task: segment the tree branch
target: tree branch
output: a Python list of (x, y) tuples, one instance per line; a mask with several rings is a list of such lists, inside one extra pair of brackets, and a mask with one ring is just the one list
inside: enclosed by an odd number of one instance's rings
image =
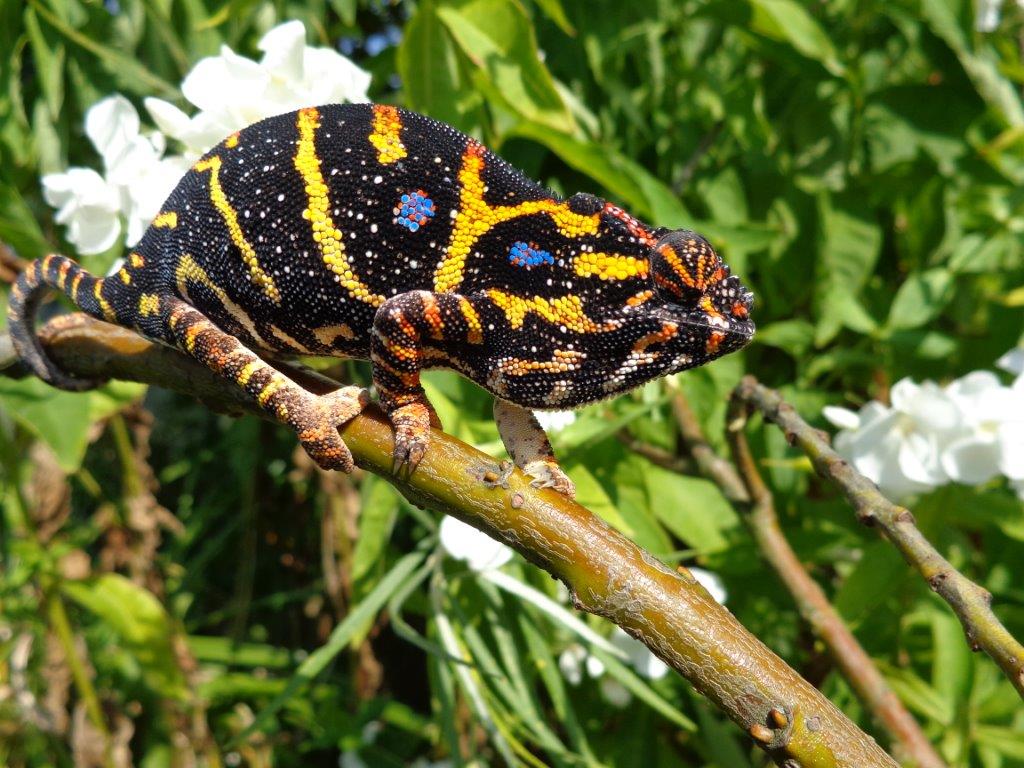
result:
[[(729, 428), (727, 434), (734, 464), (719, 459), (720, 474), (730, 487), (742, 487), (749, 501), (736, 503), (744, 510), (752, 533), (765, 559), (769, 562), (793, 597), (802, 616), (827, 646), (843, 674), (865, 706), (892, 737), (894, 755), (916, 768), (947, 768), (945, 764), (915, 720), (903, 705), (818, 584), (808, 573), (787, 540), (776, 513), (773, 495), (763, 480), (752, 455), (745, 434), (741, 428)], [(679, 423), (688, 422), (683, 434), (701, 429), (681, 394), (676, 412)], [(743, 423), (742, 405), (732, 400), (727, 424)]]
[[(755, 740), (780, 765), (808, 768), (896, 768), (896, 763), (822, 695), (738, 623), (728, 611), (716, 603), (688, 572), (676, 573), (581, 506), (549, 489), (532, 489), (528, 477), (516, 470), (505, 483), (495, 485), (496, 463), (492, 458), (435, 429), (430, 449), (412, 477), (391, 475), (392, 429), (383, 414), (373, 406), (341, 430), (359, 465), (386, 478), (414, 503), (456, 516), (506, 543), (568, 586), (576, 607), (608, 618), (639, 639), (692, 683)], [(130, 331), (72, 315), (47, 326), (41, 335), (50, 355), (66, 370), (81, 377), (105, 376), (156, 384), (194, 395), (221, 410), (258, 412), (243, 392), (172, 349), (147, 342)], [(321, 377), (288, 371), (313, 391), (322, 392), (332, 385)]]
[(991, 609), (991, 594), (955, 569), (920, 532), (910, 511), (889, 501), (872, 482), (859, 473), (833, 450), (823, 435), (808, 425), (778, 393), (760, 384), (755, 378), (747, 376), (733, 392), (733, 412), (737, 419), (728, 426), (732, 430), (740, 430), (748, 409), (755, 409), (781, 428), (790, 444), (798, 446), (807, 454), (818, 473), (836, 484), (853, 507), (860, 521), (869, 526), (879, 526), (906, 559), (950, 606), (961, 622), (972, 651), (984, 650), (1001, 668), (1020, 694), (1024, 697), (1024, 648), (1003, 626)]

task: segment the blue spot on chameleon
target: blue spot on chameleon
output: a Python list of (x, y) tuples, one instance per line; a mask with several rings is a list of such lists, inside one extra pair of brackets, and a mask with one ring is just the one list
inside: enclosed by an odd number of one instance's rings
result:
[(518, 241), (511, 246), (509, 253), (509, 260), (515, 266), (527, 268), (543, 264), (554, 265), (554, 258), (548, 251), (541, 249), (534, 243), (529, 243)]
[(422, 189), (413, 192), (401, 195), (400, 199), (393, 211), (397, 223), (415, 233), (421, 227), (427, 224), (429, 220), (435, 216), (436, 210), (434, 203)]

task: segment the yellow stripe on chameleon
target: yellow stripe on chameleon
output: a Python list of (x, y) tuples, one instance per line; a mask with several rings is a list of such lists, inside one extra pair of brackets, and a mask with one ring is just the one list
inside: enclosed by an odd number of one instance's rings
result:
[(131, 276), (129, 272), (123, 267), (117, 271), (117, 275), (125, 285), (131, 285)]
[(220, 183), (219, 174), (222, 163), (220, 156), (215, 155), (195, 164), (194, 169), (199, 172), (210, 170), (209, 184), (211, 200), (222, 216), (232, 241), (242, 254), (242, 258), (251, 275), (252, 280), (260, 286), (266, 296), (276, 303), (280, 302), (281, 296), (272, 278), (260, 266), (256, 252), (247, 240), (239, 222), (237, 213), (231, 205)]
[(533, 312), (539, 315), (554, 325), (563, 326), (577, 333), (597, 332), (601, 328), (585, 315), (580, 299), (576, 296), (566, 296), (550, 299), (539, 297), (525, 298), (503, 292), (497, 289), (491, 289), (486, 293), (492, 302), (504, 312), (511, 328), (516, 330), (522, 326), (528, 313)]
[(141, 317), (146, 317), (157, 314), (159, 310), (159, 295), (150, 293), (143, 293), (139, 299), (138, 312)]
[(134, 268), (139, 268), (143, 266), (145, 262), (142, 256), (135, 252), (129, 253), (129, 261), (130, 265)]
[(482, 325), (478, 314), (476, 310), (468, 299), (464, 297), (460, 297), (459, 306), (468, 328), (467, 337), (467, 341), (472, 344), (477, 344), (482, 343), (483, 338), (482, 331)]
[(595, 276), (602, 280), (622, 281), (636, 277), (644, 278), (648, 275), (649, 265), (647, 260), (630, 256), (597, 252), (584, 252), (576, 256), (573, 263), (575, 273), (582, 277), (588, 277)]
[(262, 363), (258, 361), (251, 361), (244, 366), (239, 373), (236, 380), (239, 386), (244, 387), (247, 385), (254, 372), (262, 367)]
[(72, 281), (70, 293), (70, 296), (73, 302), (77, 304), (79, 303), (78, 296), (78, 292), (80, 284), (84, 276), (84, 272), (78, 271)]
[(98, 302), (105, 319), (113, 323), (116, 319), (116, 313), (110, 304), (101, 294), (103, 283), (103, 279), (95, 281), (93, 292), (94, 296)]
[(155, 217), (151, 225), (156, 228), (167, 228), (172, 229), (177, 226), (177, 214), (173, 211), (167, 211), (169, 212), (164, 212)]
[(407, 151), (401, 141), (401, 119), (397, 109), (393, 105), (373, 105), (373, 130), (368, 139), (377, 151), (378, 161), (385, 165), (393, 163), (407, 156)]
[(186, 347), (189, 352), (193, 352), (196, 344), (196, 338), (202, 330), (200, 323), (196, 322), (185, 329), (185, 341)]
[(265, 406), (270, 399), (283, 385), (283, 383), (280, 378), (275, 377), (269, 382), (257, 396), (257, 401), (260, 406)]
[(459, 206), (444, 258), (434, 273), (434, 292), (453, 292), (463, 280), (466, 259), (479, 239), (498, 224), (515, 218), (540, 213), (549, 215), (563, 237), (573, 239), (597, 233), (601, 214), (584, 215), (573, 212), (566, 203), (549, 199), (525, 201), (514, 206), (490, 205), (484, 199), (485, 186), (482, 177), (484, 165), (484, 147), (471, 139), (464, 153), (459, 174), (461, 188)]
[(299, 138), (294, 164), (304, 180), (308, 204), (302, 215), (311, 223), (313, 240), (318, 244), (323, 261), (332, 272), (338, 276), (341, 284), (353, 298), (377, 307), (385, 301), (385, 297), (373, 293), (358, 277), (347, 258), (341, 232), (331, 218), (331, 207), (328, 195), (329, 191), (321, 172), (321, 163), (315, 148), (315, 132), (319, 124), (319, 111), (313, 108), (299, 110), (297, 123)]
[(180, 258), (175, 271), (175, 278), (180, 295), (192, 303), (188, 288), (189, 284), (201, 285), (211, 291), (217, 298), (227, 313), (241, 325), (248, 332), (250, 336), (262, 345), (269, 348), (271, 346), (262, 338), (249, 315), (225, 293), (221, 287), (215, 284), (205, 271), (194, 259), (190, 254), (183, 254)]

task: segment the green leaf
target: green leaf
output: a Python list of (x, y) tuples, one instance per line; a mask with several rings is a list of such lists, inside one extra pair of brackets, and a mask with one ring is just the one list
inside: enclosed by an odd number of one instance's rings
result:
[(724, 550), (729, 542), (727, 532), (739, 526), (739, 520), (733, 508), (714, 484), (704, 479), (680, 475), (653, 465), (647, 469), (646, 479), (652, 512), (676, 537), (690, 545), (700, 553), (706, 555)]
[(781, 349), (796, 357), (801, 357), (812, 345), (814, 338), (814, 328), (808, 321), (794, 319), (775, 322), (759, 328), (754, 338), (754, 342), (776, 347)]
[(261, 710), (251, 724), (231, 741), (231, 745), (243, 742), (252, 733), (263, 728), (280, 708), (320, 674), (354, 637), (357, 631), (385, 605), (392, 594), (397, 591), (422, 561), (425, 555), (421, 552), (413, 552), (401, 558), (370, 593), (352, 609), (342, 622), (335, 627), (326, 643), (311, 654), (301, 663), (283, 691)]
[(174, 625), (158, 599), (151, 593), (118, 574), (108, 573), (83, 581), (66, 581), (61, 584), (61, 591), (68, 597), (99, 618), (119, 635), (126, 648), (136, 659), (143, 670), (146, 682), (163, 696), (180, 699), (187, 695), (187, 686), (181, 669), (177, 663), (173, 645)]
[(697, 732), (697, 725), (657, 692), (646, 682), (624, 664), (598, 648), (593, 648), (590, 652), (605, 665), (606, 673), (618, 682), (640, 700), (665, 717), (681, 729), (690, 732)]
[(557, 90), (551, 75), (541, 60), (532, 26), (521, 4), (508, 0), (465, 0), (461, 2), (446, 3), (438, 8), (437, 14), (466, 56), (490, 81), (492, 85), (510, 107), (527, 119), (563, 133), (571, 133), (574, 129), (574, 120)]
[(813, 17), (796, 0), (749, 0), (754, 15), (751, 20), (751, 28), (756, 32), (777, 41), (787, 43), (802, 55), (819, 62), (832, 74), (841, 76), (846, 70), (837, 57), (836, 51), (829, 37)]
[(865, 547), (863, 555), (853, 570), (847, 577), (837, 593), (833, 602), (836, 608), (848, 623), (854, 624), (858, 622), (867, 614), (891, 597), (893, 584), (899, 582), (906, 574), (907, 566), (893, 547), (887, 542), (875, 542)]
[(438, 16), (435, 3), (428, 0), (420, 5), (403, 30), (403, 37), (397, 52), (396, 63), (403, 86), (406, 106), (465, 130), (473, 129), (472, 121), (467, 121), (464, 111), (459, 104), (465, 89), (458, 70), (457, 53), (450, 36)]
[(912, 273), (900, 287), (890, 308), (888, 326), (893, 329), (910, 329), (919, 327), (930, 321), (942, 311), (953, 297), (953, 276), (946, 268), (936, 268)]
[(397, 514), (398, 506), (397, 494), (391, 485), (379, 478), (371, 475), (366, 478), (361, 489), (362, 501), (359, 518), (359, 535), (352, 555), (351, 576), (354, 583), (361, 584), (386, 551)]

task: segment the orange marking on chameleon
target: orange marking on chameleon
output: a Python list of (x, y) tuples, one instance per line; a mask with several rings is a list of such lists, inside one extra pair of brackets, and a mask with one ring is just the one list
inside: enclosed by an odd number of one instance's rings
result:
[(632, 307), (639, 306), (648, 301), (654, 295), (654, 291), (650, 290), (646, 290), (637, 293), (627, 299), (627, 305)]
[(501, 358), (498, 363), (498, 368), (502, 373), (512, 376), (521, 376), (533, 373), (565, 373), (575, 371), (585, 357), (583, 353), (572, 350), (554, 350), (553, 359), (546, 361), (529, 360), (516, 357)]
[(422, 297), (424, 318), (431, 330), (431, 337), (436, 340), (441, 340), (443, 336), (444, 323), (441, 314), (436, 298), (431, 294), (427, 294)]
[(647, 228), (638, 220), (629, 214), (623, 209), (611, 203), (605, 203), (604, 211), (619, 219), (625, 223), (630, 234), (637, 238), (640, 243), (650, 246), (654, 246), (656, 242)]
[(668, 245), (664, 245), (658, 248), (658, 253), (662, 255), (673, 270), (681, 279), (687, 287), (697, 287), (693, 277), (686, 266), (672, 247)]
[(563, 237), (573, 239), (598, 233), (600, 214), (584, 215), (573, 212), (566, 203), (549, 199), (525, 201), (514, 206), (491, 205), (484, 200), (485, 186), (482, 177), (485, 148), (478, 142), (470, 139), (465, 150), (458, 176), (460, 184), (460, 200), (445, 256), (434, 272), (434, 293), (454, 292), (463, 280), (466, 259), (480, 238), (497, 225), (508, 220), (539, 213), (549, 215)]
[(717, 351), (722, 341), (726, 338), (726, 334), (720, 331), (712, 331), (706, 344), (706, 350), (707, 354), (715, 354)]
[(699, 304), (700, 309), (713, 318), (723, 319), (723, 315), (714, 307), (709, 296), (706, 295), (701, 297)]
[(740, 301), (736, 301), (731, 308), (731, 314), (736, 317), (741, 318), (745, 318), (749, 316), (749, 311), (746, 305)]
[(368, 139), (377, 151), (378, 161), (385, 165), (393, 163), (406, 157), (407, 151), (400, 138), (401, 128), (401, 117), (396, 107), (389, 105), (382, 105), (378, 104), (373, 106), (373, 130)]

